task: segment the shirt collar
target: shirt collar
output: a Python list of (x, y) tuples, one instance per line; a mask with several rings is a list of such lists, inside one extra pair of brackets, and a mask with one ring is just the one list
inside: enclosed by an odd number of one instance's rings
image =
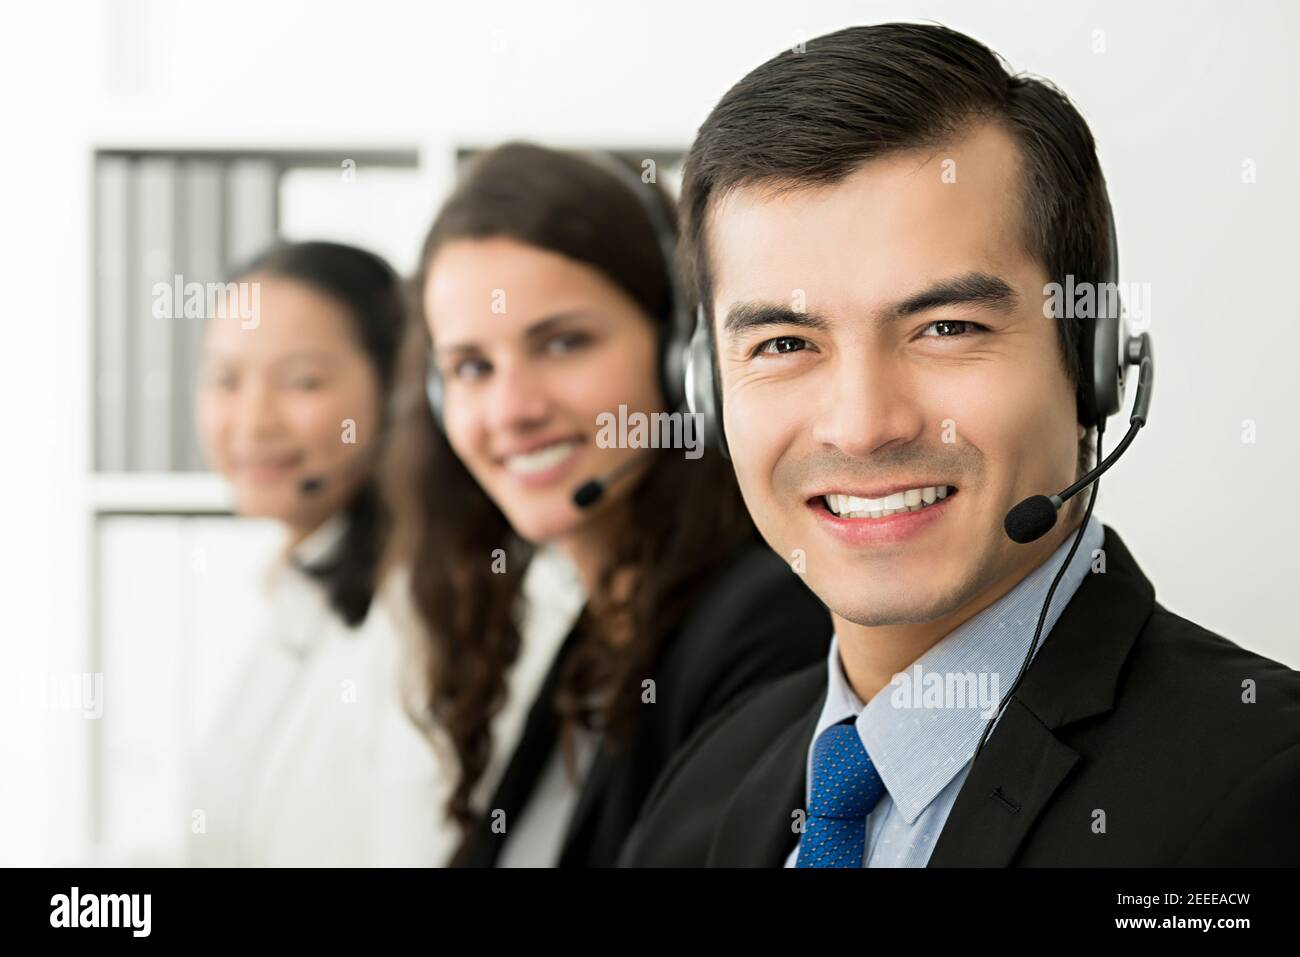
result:
[(343, 509), (335, 512), (291, 549), (290, 556), (292, 563), (300, 567), (308, 567), (329, 558), (346, 532), (348, 521)]
[(526, 570), (520, 591), (527, 601), (537, 603), (552, 601), (568, 610), (577, 611), (586, 600), (584, 588), (576, 568), (563, 552), (551, 545), (542, 545), (536, 548)]
[(271, 593), (282, 587), (284, 581), (289, 580), (304, 582), (312, 581), (304, 569), (330, 557), (344, 536), (348, 525), (347, 517), (340, 510), (330, 516), (304, 538), (290, 548), (281, 550), (275, 558), (267, 563), (262, 572), (261, 582), (264, 592)]
[(335, 554), (348, 529), (348, 519), (342, 510), (334, 513), (298, 543), (283, 551), (264, 568), (262, 584), (267, 603), (272, 638), (285, 650), (298, 657), (305, 657), (323, 640), (328, 616), (332, 614), (321, 585), (306, 569), (312, 566), (329, 561)]
[[(1005, 595), (948, 634), (864, 705), (845, 677), (838, 649), (838, 636), (833, 637), (829, 651), (827, 695), (813, 740), (832, 725), (856, 715), (856, 728), (895, 806), (910, 825), (969, 762), (984, 726), (1012, 684), (1032, 640), (1047, 592), (1075, 537), (1073, 532), (1051, 555)], [(1035, 654), (1090, 569), (1095, 551), (1103, 546), (1103, 524), (1094, 514), (1053, 598)], [(812, 777), (810, 745), (808, 780)]]

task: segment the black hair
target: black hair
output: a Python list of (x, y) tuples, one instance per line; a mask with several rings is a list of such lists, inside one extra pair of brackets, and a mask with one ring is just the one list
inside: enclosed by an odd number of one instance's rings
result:
[[(388, 427), (389, 407), (403, 332), (405, 311), (401, 280), (389, 264), (378, 255), (352, 246), (324, 240), (280, 244), (262, 253), (240, 271), (240, 275), (258, 274), (301, 281), (345, 307), (357, 340), (374, 369), (380, 386), (381, 434)], [(389, 516), (375, 475), (368, 476), (344, 508), (346, 529), (337, 547), (327, 557), (302, 569), (323, 585), (330, 605), (351, 628), (364, 621), (372, 601), (389, 530)]]
[[(890, 23), (848, 28), (810, 40), (801, 51), (785, 51), (754, 69), (725, 94), (704, 122), (685, 162), (680, 209), (682, 266), (689, 291), (712, 322), (712, 285), (706, 228), (709, 210), (732, 189), (763, 183), (785, 188), (836, 183), (870, 160), (901, 151), (940, 145), (982, 120), (1001, 124), (1021, 149), (1026, 187), (1022, 200), (1025, 246), (1041, 260), (1051, 281), (1102, 282), (1110, 272), (1109, 207), (1094, 140), (1086, 122), (1062, 92), (1045, 80), (1013, 74), (996, 54), (975, 39), (939, 25)], [(1058, 340), (1066, 371), (1081, 402), (1083, 318), (1058, 319)], [(1091, 432), (1080, 439), (1078, 469), (1086, 472), (1092, 457)]]

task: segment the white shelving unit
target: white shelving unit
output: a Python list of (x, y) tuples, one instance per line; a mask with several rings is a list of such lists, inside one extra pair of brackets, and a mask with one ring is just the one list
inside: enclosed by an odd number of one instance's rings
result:
[(116, 474), (94, 474), (89, 478), (87, 507), (92, 514), (229, 514), (234, 506), (230, 490), (221, 477), (211, 473), (120, 473)]
[[(183, 805), (185, 768), (227, 689), (237, 663), (259, 631), (262, 575), (283, 534), (272, 521), (235, 518), (231, 491), (219, 474), (190, 471), (96, 471), (96, 246), (88, 239), (81, 345), (85, 374), (77, 427), (77, 467), (68, 486), (79, 512), (72, 552), (83, 557), (70, 582), (70, 606), (81, 623), (81, 637), (69, 640), (66, 656), (80, 670), (101, 674), (106, 705), (102, 719), (63, 723), (56, 746), (70, 758), (49, 781), (51, 819), (77, 822), (46, 851), (52, 861), (74, 863), (90, 859), (110, 863), (177, 862), (189, 810)], [(337, 151), (342, 157), (416, 157), (415, 186), (406, 212), (412, 222), (394, 225), (399, 246), (426, 226), (454, 174), (454, 149), (444, 142), (422, 148), (412, 136), (358, 137), (350, 130), (316, 130), (312, 136), (272, 135), (255, 142), (232, 131), (169, 128), (136, 116), (105, 121), (113, 136), (95, 136), (83, 146), (86, 170), (103, 153), (287, 157), (289, 170), (313, 168), (294, 161)], [(328, 238), (373, 248), (379, 244), (373, 220), (393, 218), (391, 194), (372, 209), (363, 192), (340, 201), (334, 223), (321, 211), (322, 189), (311, 192), (311, 177), (298, 177), (286, 194), (287, 172), (277, 190), (277, 233), (285, 239)], [(306, 216), (282, 216), (285, 201), (312, 206)], [(94, 236), (94, 193), (88, 190), (86, 236)], [(177, 394), (175, 416), (188, 416), (188, 398)], [(395, 189), (391, 175), (384, 181), (388, 195)]]

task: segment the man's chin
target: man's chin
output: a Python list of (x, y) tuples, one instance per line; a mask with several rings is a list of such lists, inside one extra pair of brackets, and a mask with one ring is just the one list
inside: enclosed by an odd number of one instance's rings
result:
[(888, 581), (877, 581), (870, 586), (860, 587), (847, 583), (841, 574), (835, 582), (818, 582), (815, 575), (805, 575), (805, 582), (835, 616), (864, 627), (875, 627), (925, 623), (941, 619), (950, 614), (962, 603), (962, 589), (952, 589), (952, 581), (936, 577), (935, 573), (924, 573), (917, 576), (890, 576)]
[(914, 603), (884, 603), (872, 606), (863, 606), (860, 600), (851, 605), (838, 608), (828, 606), (835, 615), (862, 627), (878, 627), (921, 624), (937, 620), (943, 617), (951, 610), (940, 605), (918, 605)]

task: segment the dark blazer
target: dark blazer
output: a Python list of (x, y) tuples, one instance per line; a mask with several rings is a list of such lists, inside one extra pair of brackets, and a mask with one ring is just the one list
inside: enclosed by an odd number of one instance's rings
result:
[[(598, 750), (582, 788), (562, 844), (560, 866), (614, 866), (624, 841), (654, 783), (674, 753), (708, 720), (744, 693), (827, 657), (832, 628), (828, 612), (787, 564), (763, 544), (756, 543), (740, 549), (713, 574), (677, 628), (663, 639), (653, 673), (656, 696), (631, 736), (616, 753)], [(488, 806), (505, 811), (507, 836), (493, 833), (489, 817), (481, 821), (474, 836), (458, 852), (452, 863), (457, 866), (494, 866), (508, 834), (509, 822), (519, 819), (557, 743), (559, 722), (554, 705), (555, 684), (565, 657), (576, 642), (581, 619), (557, 655), (526, 720), (524, 732)]]
[[(1117, 533), (1105, 528), (1106, 572), (1087, 576), (1043, 644), (958, 794), (928, 866), (1203, 866), (1300, 865), (1300, 673), (1248, 651), (1166, 610)], [(781, 866), (798, 841), (792, 813), (804, 805), (807, 752), (827, 692), (824, 661), (749, 695), (701, 730), (660, 779), (619, 863), (634, 866)], [(1256, 703), (1243, 703), (1243, 682), (1255, 682)], [(1104, 811), (1105, 834), (1092, 830), (1096, 811)]]

